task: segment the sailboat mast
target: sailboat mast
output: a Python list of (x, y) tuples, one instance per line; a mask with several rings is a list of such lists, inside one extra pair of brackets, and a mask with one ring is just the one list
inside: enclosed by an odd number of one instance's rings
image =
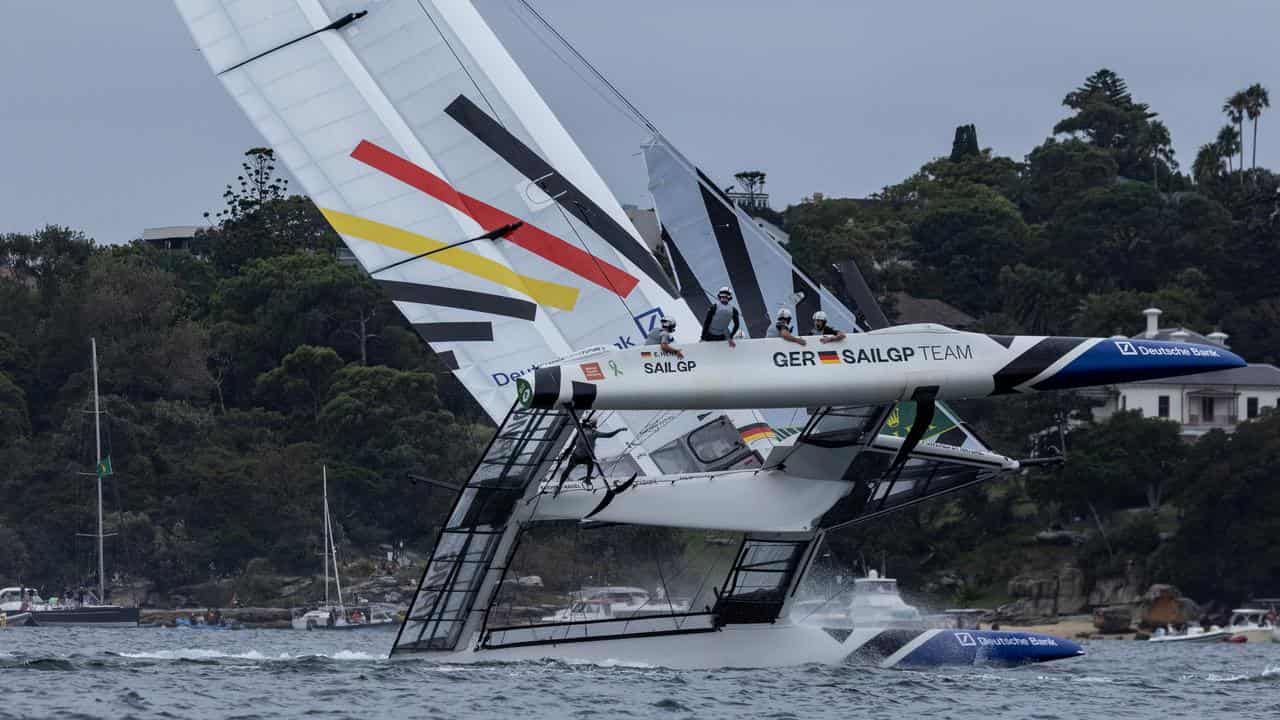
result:
[(330, 549), (333, 565), (333, 570), (339, 608), (341, 612), (345, 615), (345, 606), (342, 595), (342, 591), (336, 552), (336, 544), (333, 535), (331, 524), (331, 517), (326, 495), (325, 509), (326, 513), (326, 524), (329, 529), (329, 535)]
[(325, 604), (327, 607), (330, 603), (329, 586), (329, 551), (330, 547), (329, 528), (329, 512), (327, 498), (327, 466), (322, 465), (323, 491), (323, 505), (324, 537), (322, 551), (322, 562), (324, 573)]
[(98, 373), (98, 367), (96, 351), (96, 338), (91, 338), (92, 369), (93, 379), (94, 409), (95, 437), (95, 473), (97, 480), (97, 549), (98, 571), (98, 603), (105, 603), (104, 548), (103, 513), (103, 481), (101, 469), (102, 453), (101, 442)]

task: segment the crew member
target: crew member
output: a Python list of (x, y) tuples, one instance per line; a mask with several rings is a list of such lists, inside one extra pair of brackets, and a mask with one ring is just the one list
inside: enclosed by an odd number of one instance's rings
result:
[(813, 327), (811, 334), (820, 336), (820, 342), (825, 343), (842, 341), (847, 337), (844, 332), (830, 326), (827, 322), (827, 314), (823, 311), (819, 310), (812, 315)]
[(674, 346), (674, 332), (676, 328), (676, 320), (664, 317), (660, 319), (659, 327), (647, 334), (645, 342), (646, 346), (658, 345), (663, 352), (674, 355), (679, 358), (684, 358), (681, 350)]
[(792, 331), (792, 315), (790, 310), (784, 307), (778, 311), (774, 325), (769, 329), (767, 337), (778, 337), (783, 339), (803, 346), (807, 344), (804, 338), (794, 335)]
[(645, 346), (659, 345), (664, 352), (676, 355), (678, 358), (683, 358), (683, 352), (674, 346), (674, 332), (676, 328), (676, 321), (670, 318), (662, 317), (657, 328), (653, 330), (646, 336)]
[(703, 321), (700, 341), (722, 341), (727, 340), (730, 347), (736, 347), (734, 337), (738, 332), (740, 324), (739, 310), (731, 304), (733, 294), (728, 286), (720, 288), (717, 295), (717, 302), (712, 304), (708, 309)]
[(588, 418), (583, 420), (565, 467), (560, 477), (557, 492), (563, 485), (571, 472), (580, 465), (586, 465), (588, 471), (582, 482), (588, 487), (592, 487), (591, 474), (596, 468), (594, 456), (594, 447), (597, 439), (614, 437), (625, 428), (619, 428), (607, 433), (599, 432), (596, 420)]

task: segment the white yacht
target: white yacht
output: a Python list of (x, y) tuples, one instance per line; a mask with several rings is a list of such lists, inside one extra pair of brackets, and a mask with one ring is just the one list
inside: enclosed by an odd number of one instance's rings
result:
[(1277, 626), (1269, 617), (1270, 611), (1256, 608), (1239, 608), (1232, 610), (1232, 615), (1229, 626), (1225, 629), (1230, 633), (1231, 641), (1252, 643), (1271, 642)]

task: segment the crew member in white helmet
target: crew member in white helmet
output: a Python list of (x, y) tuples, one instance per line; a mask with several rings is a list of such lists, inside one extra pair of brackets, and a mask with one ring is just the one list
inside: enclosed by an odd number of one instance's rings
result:
[(831, 326), (827, 322), (827, 314), (823, 311), (819, 310), (812, 315), (813, 327), (811, 334), (820, 336), (820, 343), (826, 343), (843, 341), (846, 337), (845, 333)]
[(646, 335), (645, 346), (659, 345), (664, 352), (673, 354), (680, 358), (684, 358), (682, 351), (673, 345), (674, 341), (674, 332), (676, 328), (676, 320), (664, 317), (660, 319), (659, 326)]
[(783, 339), (803, 346), (807, 344), (804, 338), (794, 335), (792, 331), (792, 314), (790, 310), (784, 307), (777, 312), (776, 321), (769, 330), (767, 336), (770, 337), (778, 337)]
[(708, 309), (703, 321), (700, 341), (722, 341), (727, 340), (730, 347), (736, 347), (734, 337), (738, 332), (740, 324), (739, 310), (731, 304), (733, 294), (728, 286), (720, 288), (717, 294), (717, 302), (712, 304)]

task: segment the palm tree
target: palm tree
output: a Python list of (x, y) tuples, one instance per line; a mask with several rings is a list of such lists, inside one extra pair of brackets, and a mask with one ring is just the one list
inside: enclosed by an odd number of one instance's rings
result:
[[(1243, 172), (1244, 154), (1244, 148), (1242, 140), (1243, 134), (1243, 124), (1249, 99), (1245, 91), (1237, 91), (1224, 102), (1222, 109), (1227, 115), (1231, 123), (1236, 124), (1241, 140), (1239, 150), (1241, 160), (1240, 168)], [(1242, 173), (1241, 178), (1242, 185), (1244, 179)]]
[(1197, 184), (1207, 184), (1220, 175), (1222, 164), (1222, 156), (1216, 143), (1202, 145), (1199, 149), (1194, 162), (1192, 174)]
[(1227, 170), (1230, 174), (1233, 170), (1232, 163), (1232, 159), (1235, 153), (1240, 151), (1240, 135), (1236, 128), (1230, 125), (1226, 125), (1221, 128), (1214, 143), (1220, 156), (1227, 160)]
[(1153, 185), (1158, 191), (1158, 175), (1159, 163), (1162, 159), (1169, 166), (1171, 176), (1175, 166), (1171, 144), (1171, 137), (1167, 126), (1159, 120), (1151, 120), (1141, 138), (1141, 148), (1144, 153), (1149, 153), (1152, 161)]
[(1249, 119), (1253, 121), (1253, 135), (1251, 169), (1256, 168), (1256, 153), (1258, 120), (1264, 109), (1269, 108), (1269, 95), (1267, 89), (1260, 84), (1254, 83), (1244, 91), (1247, 102), (1245, 111)]

